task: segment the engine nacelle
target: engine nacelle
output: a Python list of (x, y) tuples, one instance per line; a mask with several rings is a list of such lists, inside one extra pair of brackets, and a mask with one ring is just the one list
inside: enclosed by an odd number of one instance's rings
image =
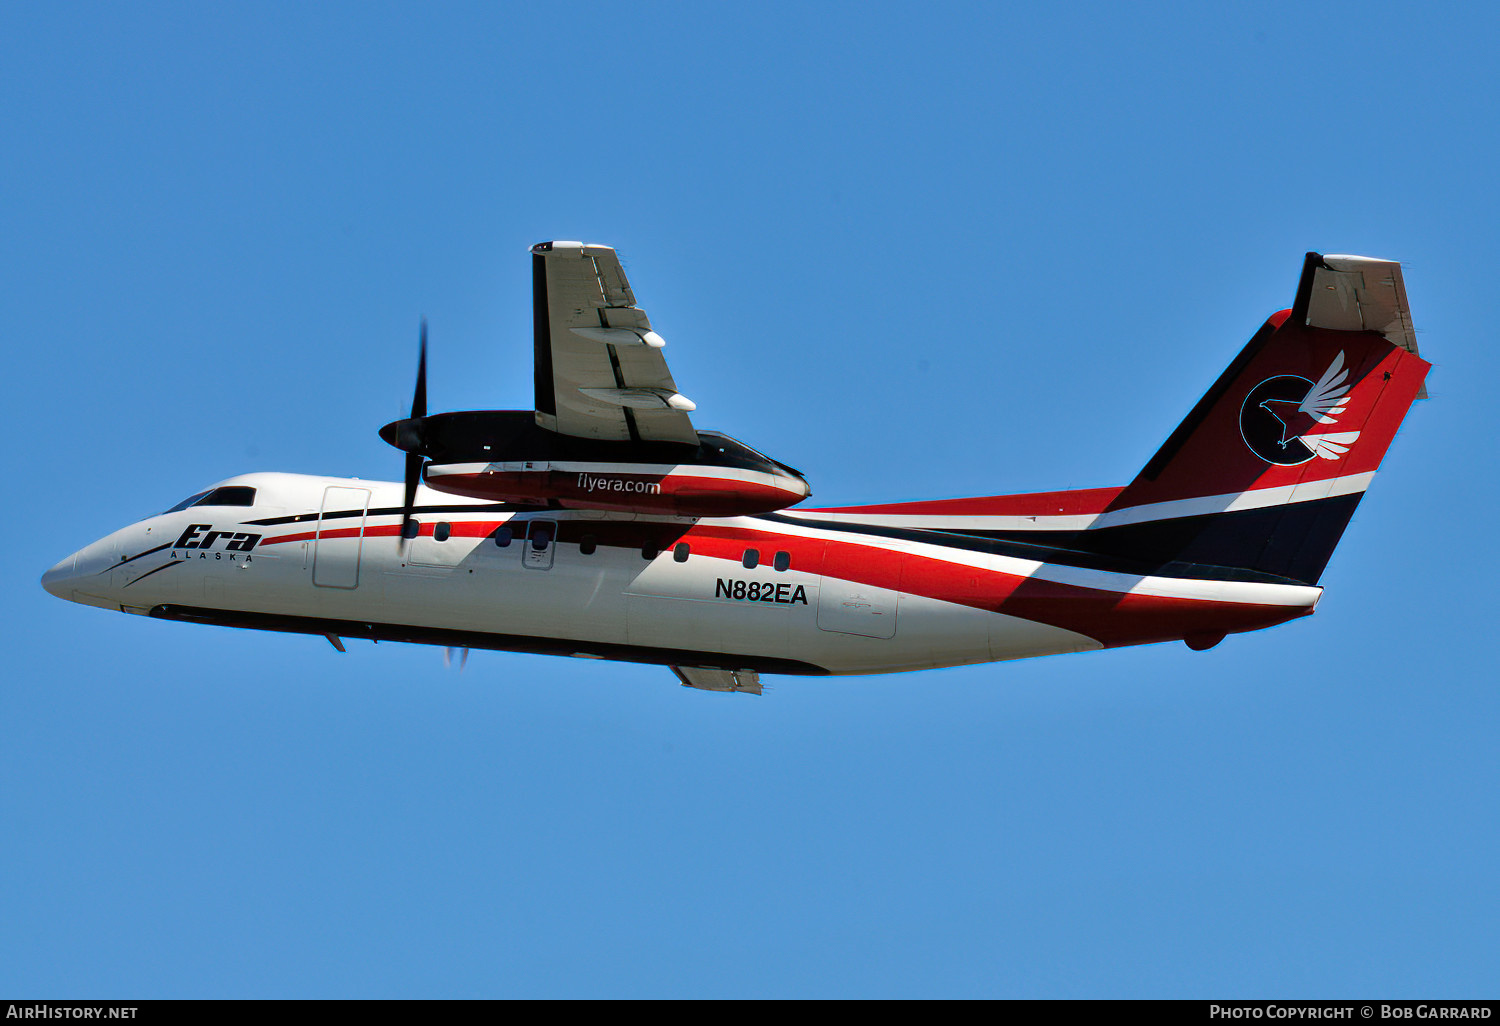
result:
[(516, 461), (512, 462), (428, 464), (423, 474), (427, 485), (435, 490), (477, 498), (518, 503), (553, 504), (566, 508), (704, 517), (721, 517), (771, 512), (801, 501), (810, 494), (810, 486), (802, 477), (785, 472), (696, 464)]

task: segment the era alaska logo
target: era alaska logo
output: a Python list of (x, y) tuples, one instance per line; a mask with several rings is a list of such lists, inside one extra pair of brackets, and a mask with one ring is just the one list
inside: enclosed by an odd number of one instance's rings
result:
[(1239, 420), (1242, 438), (1254, 454), (1269, 463), (1282, 466), (1297, 466), (1316, 457), (1338, 460), (1359, 437), (1360, 431), (1313, 433), (1319, 425), (1334, 425), (1347, 408), (1350, 388), (1344, 354), (1341, 350), (1316, 383), (1297, 375), (1281, 375), (1264, 380), (1249, 391), (1242, 405)]
[[(225, 543), (224, 551), (230, 552), (229, 559), (233, 561), (237, 552), (245, 553), (245, 561), (250, 562), (250, 553), (263, 536), (255, 533), (214, 530), (211, 524), (189, 524), (172, 547), (171, 558), (178, 558), (176, 549), (200, 549), (199, 558), (207, 558), (207, 550), (211, 550), (219, 539), (223, 539)], [(214, 559), (223, 559), (222, 554), (215, 552)]]

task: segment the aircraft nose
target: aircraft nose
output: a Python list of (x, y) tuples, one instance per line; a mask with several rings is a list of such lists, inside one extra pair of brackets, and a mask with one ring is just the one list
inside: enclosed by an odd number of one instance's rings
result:
[(117, 546), (110, 537), (93, 543), (54, 565), (42, 575), (41, 584), (50, 593), (65, 600), (118, 609), (118, 604), (110, 601), (110, 583), (108, 571), (114, 560)]
[(74, 553), (58, 563), (44, 573), (41, 579), (42, 586), (50, 593), (59, 598), (70, 599), (73, 591), (73, 583), (76, 579), (76, 567), (78, 554)]

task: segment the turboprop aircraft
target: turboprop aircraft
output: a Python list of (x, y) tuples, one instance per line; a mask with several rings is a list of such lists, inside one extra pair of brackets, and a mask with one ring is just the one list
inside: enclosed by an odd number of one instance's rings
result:
[(669, 666), (684, 686), (760, 693), (760, 674), (878, 674), (1176, 640), (1196, 649), (1314, 612), (1320, 575), (1431, 367), (1419, 355), (1398, 262), (1308, 253), (1292, 307), (1272, 315), (1133, 480), (1121, 487), (819, 509), (790, 509), (811, 493), (801, 473), (725, 435), (699, 430), (663, 359), (663, 347), (611, 247), (555, 241), (534, 246), (535, 410), (427, 414), (425, 324), (411, 415), (381, 428), (381, 437), (406, 453), (402, 483), (262, 472), (227, 479), (81, 549), (42, 576), (45, 589), (73, 602), (171, 620), (325, 636), (341, 652), (346, 638), (635, 661)]

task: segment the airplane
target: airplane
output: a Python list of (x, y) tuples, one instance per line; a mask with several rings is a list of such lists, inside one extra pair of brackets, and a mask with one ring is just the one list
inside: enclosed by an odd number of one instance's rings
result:
[(558, 240), (532, 246), (535, 409), (426, 414), (427, 337), (423, 322), (411, 415), (380, 428), (381, 438), (406, 453), (403, 482), (260, 472), (229, 478), (84, 547), (43, 574), (45, 590), (78, 603), (169, 620), (324, 636), (341, 653), (346, 639), (491, 649), (666, 665), (688, 688), (761, 694), (761, 674), (852, 675), (910, 671), (1170, 641), (1208, 650), (1228, 635), (1271, 627), (1314, 612), (1324, 568), (1431, 367), (1419, 354), (1399, 262), (1307, 253), (1292, 307), (1273, 314), (1127, 486), (832, 508), (793, 508), (812, 493), (803, 474), (726, 435), (697, 429), (663, 357), (664, 341), (639, 305), (613, 248)]

